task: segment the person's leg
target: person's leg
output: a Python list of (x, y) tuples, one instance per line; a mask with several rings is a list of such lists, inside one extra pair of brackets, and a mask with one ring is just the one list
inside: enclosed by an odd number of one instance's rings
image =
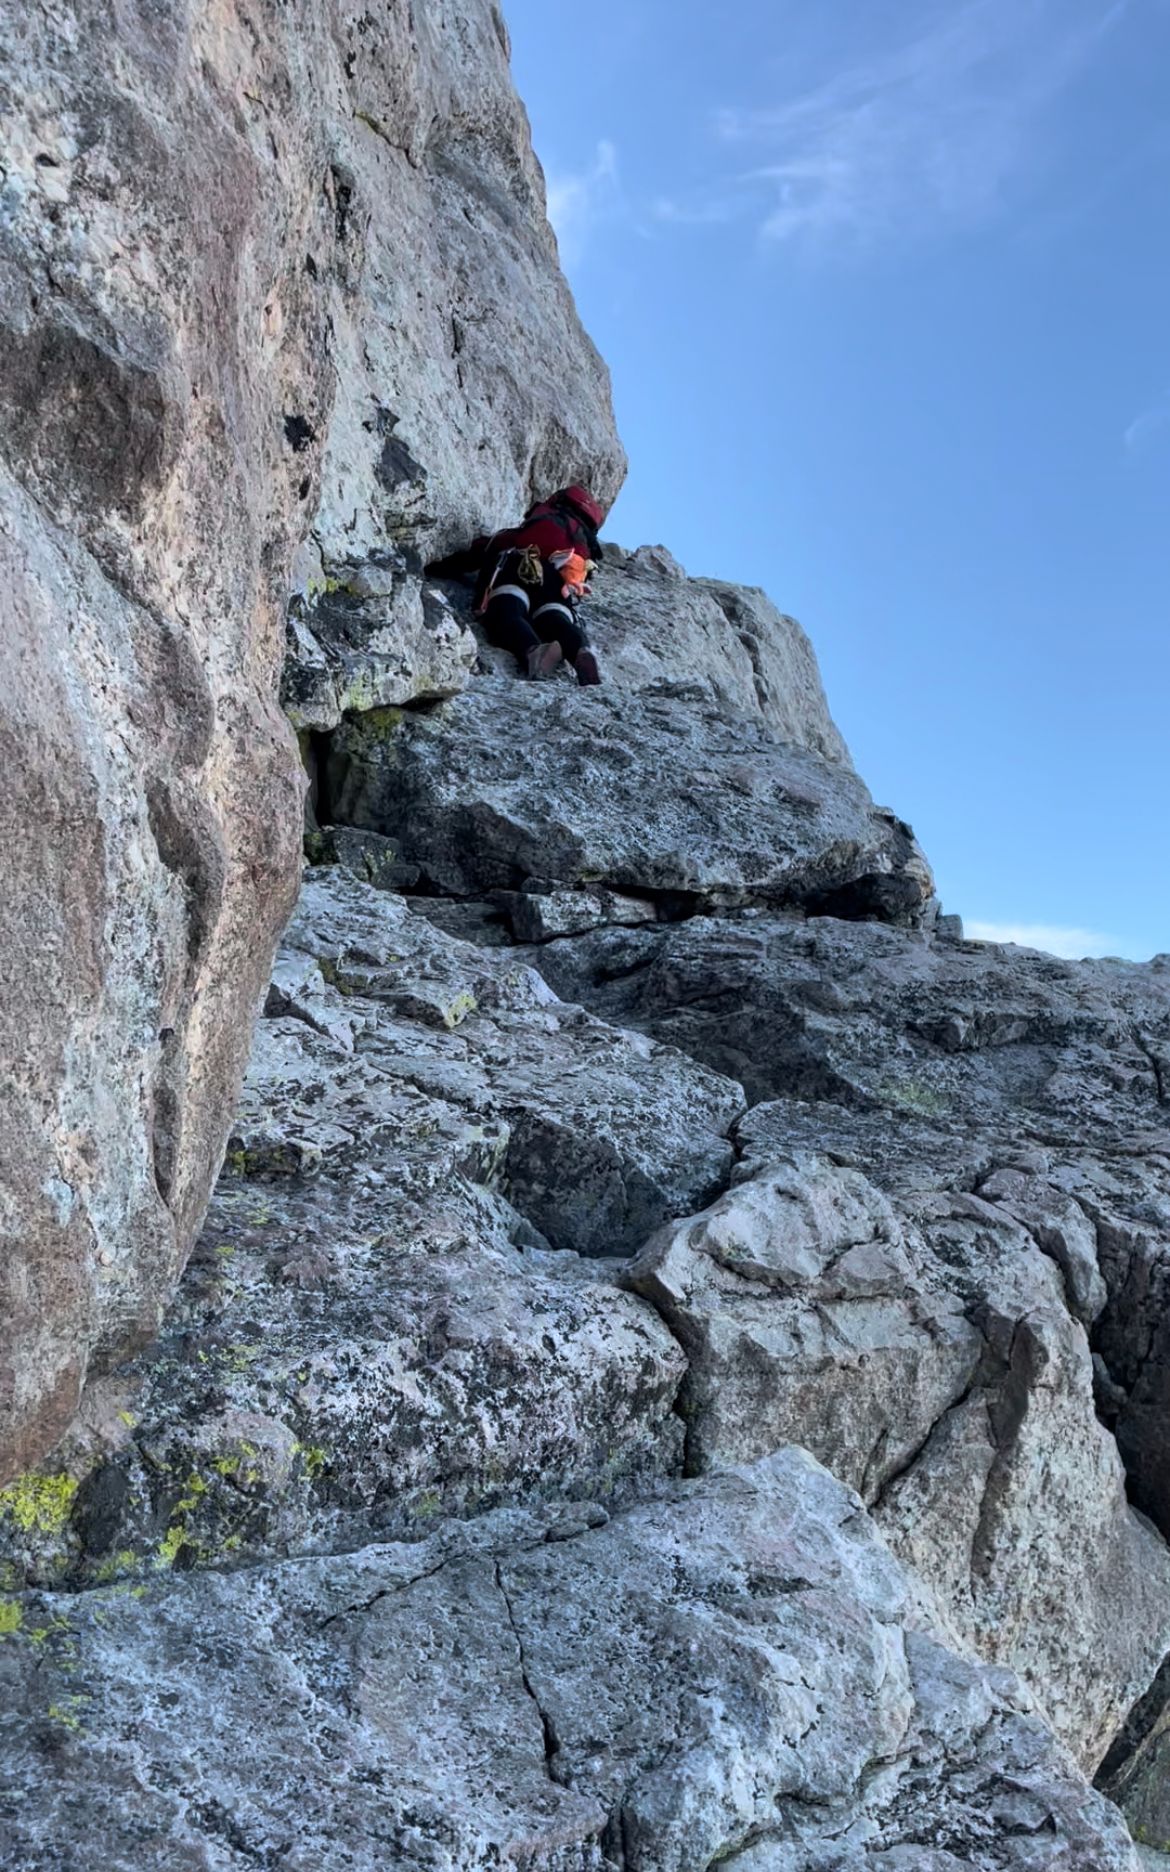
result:
[(529, 601), (525, 593), (505, 587), (492, 596), (484, 617), (485, 632), (492, 644), (511, 653), (523, 669), (527, 669), (529, 653), (540, 645), (541, 640), (533, 627), (529, 613)]
[(595, 654), (588, 644), (584, 644), (574, 660), (579, 685), (584, 686), (599, 686), (602, 679)]
[(533, 628), (544, 641), (558, 643), (566, 659), (576, 669), (579, 683), (588, 687), (600, 683), (597, 661), (573, 607), (563, 598), (561, 576), (550, 568), (532, 618)]
[(586, 642), (585, 634), (572, 611), (567, 605), (558, 602), (553, 604), (543, 604), (533, 613), (532, 626), (543, 642), (558, 642), (567, 661), (574, 664), (578, 654)]

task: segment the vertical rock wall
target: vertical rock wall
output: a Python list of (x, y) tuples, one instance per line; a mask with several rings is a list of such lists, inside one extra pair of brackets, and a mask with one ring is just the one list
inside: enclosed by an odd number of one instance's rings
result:
[(218, 1168), (261, 988), (296, 888), (301, 782), (293, 739), (275, 703), (290, 583), (325, 555), (380, 556), (391, 568), (385, 625), (417, 625), (421, 588), (408, 574), (429, 548), (563, 472), (589, 473), (612, 495), (623, 472), (603, 367), (581, 330), (559, 270), (525, 118), (508, 79), (506, 34), (494, 5), (283, 8), (272, 0), (120, 0), (113, 6), (36, 1), (7, 15), (0, 58), (0, 816), (7, 875), (0, 911), (0, 1477), (19, 1471), (51, 1444), (71, 1418), (86, 1373), (150, 1332), (184, 1262)]

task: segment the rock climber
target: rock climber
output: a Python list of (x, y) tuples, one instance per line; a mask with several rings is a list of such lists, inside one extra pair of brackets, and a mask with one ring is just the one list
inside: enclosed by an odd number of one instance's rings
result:
[(588, 578), (603, 554), (597, 536), (607, 512), (585, 486), (573, 484), (530, 508), (522, 524), (476, 540), (466, 549), (427, 568), (436, 576), (476, 575), (475, 608), (493, 645), (511, 652), (528, 678), (536, 681), (551, 676), (564, 658), (575, 669), (580, 686), (595, 686), (601, 681), (597, 660), (578, 617), (578, 606), (589, 594)]

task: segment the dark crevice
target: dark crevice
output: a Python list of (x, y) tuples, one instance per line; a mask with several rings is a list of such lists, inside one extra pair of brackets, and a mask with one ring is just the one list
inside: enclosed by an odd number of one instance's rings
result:
[(634, 1843), (630, 1837), (628, 1812), (624, 1800), (607, 1825), (601, 1842), (606, 1858), (606, 1866), (612, 1865), (616, 1872), (628, 1872), (628, 1868), (635, 1864), (634, 1853)]
[(326, 193), (331, 197), (333, 207), (335, 236), (339, 243), (344, 243), (348, 236), (356, 186), (352, 172), (338, 163), (330, 167)]
[(1168, 1073), (1166, 1063), (1154, 1052), (1146, 1038), (1138, 1028), (1134, 1027), (1131, 1031), (1134, 1042), (1149, 1064), (1155, 1080), (1157, 1100), (1160, 1106), (1170, 1105), (1170, 1087), (1167, 1083)]
[(515, 1618), (514, 1609), (503, 1579), (502, 1561), (495, 1562), (495, 1580), (506, 1609), (509, 1625), (517, 1646), (523, 1687), (533, 1704), (541, 1726), (545, 1770), (550, 1782), (557, 1783), (554, 1763), (559, 1751), (559, 1743), (551, 1719), (541, 1703), (529, 1674), (523, 1640)]
[(869, 1506), (868, 1512), (875, 1517), (879, 1516), (890, 1495), (900, 1481), (906, 1477), (917, 1464), (944, 1423), (968, 1404), (977, 1390), (983, 1387), (987, 1382), (986, 1357), (979, 1359), (975, 1372), (958, 1396), (939, 1413), (923, 1436), (900, 1463), (887, 1476)]
[(976, 1528), (972, 1542), (971, 1571), (974, 1578), (988, 1575), (994, 1562), (993, 1541), (1000, 1510), (1011, 1485), (1012, 1461), (1030, 1401), (1039, 1387), (1046, 1361), (1045, 1347), (1027, 1315), (1016, 1322), (1007, 1363), (999, 1385), (987, 1398), (987, 1421), (994, 1454), (984, 1482)]
[(921, 908), (920, 890), (916, 880), (896, 873), (873, 873), (846, 882), (833, 888), (802, 893), (797, 900), (809, 918), (828, 918), (848, 922), (883, 922), (899, 927), (914, 927)]
[(408, 145), (397, 141), (383, 122), (379, 119), (357, 110), (354, 114), (354, 120), (362, 125), (394, 152), (402, 155), (416, 167), (418, 166), (412, 156)]
[(1158, 1733), (1166, 1728), (1170, 1712), (1170, 1657), (1161, 1666), (1149, 1688), (1134, 1705), (1099, 1768), (1094, 1785), (1112, 1799), (1120, 1802), (1136, 1760)]
[(305, 743), (305, 763), (310, 782), (309, 799), (313, 816), (318, 826), (331, 825), (333, 821), (329, 766), (330, 737), (327, 733), (309, 731)]
[[(577, 941), (584, 937), (615, 930), (628, 930), (642, 928), (655, 928), (653, 921), (640, 926), (619, 921), (602, 921), (578, 930), (560, 932), (547, 936), (524, 941), (512, 934), (513, 945), (540, 950)], [(626, 972), (636, 972), (639, 965)]]
[(379, 1589), (367, 1599), (345, 1607), (325, 1619), (319, 1629), (326, 1630), (346, 1618), (366, 1615), (375, 1610), (380, 1603), (437, 1576), (453, 1563), (468, 1558), (463, 1554), (447, 1555), (434, 1566), (408, 1578)]
[(160, 1060), (152, 1091), (151, 1120), (151, 1147), (153, 1171), (157, 1190), (163, 1202), (169, 1205), (174, 1188), (181, 1140), (182, 1115), (181, 1085), (183, 1070), (183, 1049), (174, 1029), (164, 1029), (160, 1036)]
[(283, 423), (285, 439), (295, 453), (304, 452), (316, 439), (316, 431), (312, 424), (300, 413), (292, 412), (285, 415)]
[(690, 1374), (690, 1363), (687, 1349), (679, 1332), (663, 1311), (650, 1296), (630, 1287), (631, 1292), (650, 1306), (687, 1358), (688, 1368), (681, 1378), (671, 1403), (671, 1413), (678, 1421), (683, 1431), (683, 1443), (680, 1474), (683, 1479), (690, 1480), (698, 1479), (705, 1471), (697, 1451), (697, 1441), (689, 1398), (684, 1395), (687, 1391)]
[(146, 784), (147, 818), (160, 862), (184, 887), (187, 926), (187, 949), (191, 976), (196, 971), (221, 905), (226, 876), (226, 862), (214, 823), (202, 801), (175, 788), (161, 775), (151, 775)]
[(1093, 1208), (1090, 1215), (1096, 1227), (1099, 1266), (1108, 1291), (1107, 1304), (1089, 1329), (1089, 1345), (1093, 1357), (1094, 1395), (1098, 1418), (1114, 1438), (1124, 1471), (1127, 1501), (1170, 1541), (1167, 1501), (1164, 1420), (1167, 1363), (1165, 1262), (1159, 1235), (1147, 1239), (1144, 1226), (1132, 1228)]
[[(372, 716), (385, 716), (391, 714), (395, 716), (408, 715), (428, 716), (438, 713), (453, 697), (436, 697), (416, 696), (399, 703), (382, 705), (369, 710), (353, 709), (346, 711), (342, 719), (341, 726), (358, 723)], [(376, 827), (359, 829), (381, 829)], [(329, 730), (330, 735), (337, 730)]]

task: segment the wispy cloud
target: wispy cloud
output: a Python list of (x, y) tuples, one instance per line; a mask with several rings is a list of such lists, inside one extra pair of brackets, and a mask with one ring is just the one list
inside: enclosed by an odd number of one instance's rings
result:
[(1170, 426), (1170, 392), (1137, 415), (1124, 431), (1123, 440), (1126, 452), (1138, 453), (1162, 431)]
[(1072, 927), (1024, 924), (1005, 924), (964, 920), (965, 935), (972, 940), (991, 943), (1012, 944), (1043, 951), (1064, 959), (1079, 959), (1108, 956), (1125, 956), (1128, 947), (1121, 939), (1099, 932)]
[(1001, 208), (1012, 186), (1031, 176), (1045, 159), (1047, 110), (1076, 82), (1104, 38), (1120, 24), (1132, 0), (1124, 0), (919, 0), (908, 11), (912, 27), (862, 60), (841, 60), (829, 74), (761, 109), (725, 108), (716, 120), (719, 139), (745, 161), (705, 202), (662, 204), (663, 219), (725, 218), (732, 213), (754, 213), (764, 239), (777, 243), (798, 238), (868, 242), (986, 220)]
[(592, 234), (619, 209), (621, 194), (617, 149), (611, 141), (601, 140), (597, 145), (593, 161), (583, 170), (575, 172), (550, 172), (547, 178), (548, 216), (556, 234), (563, 264), (567, 268), (577, 266), (583, 260)]

